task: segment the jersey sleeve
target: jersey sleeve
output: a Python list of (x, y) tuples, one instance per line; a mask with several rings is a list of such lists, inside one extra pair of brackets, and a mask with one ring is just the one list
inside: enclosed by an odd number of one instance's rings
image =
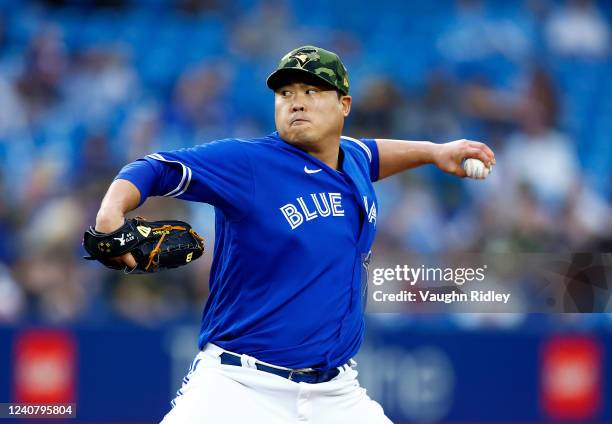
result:
[(360, 139), (368, 148), (371, 154), (371, 159), (369, 156), (370, 164), (370, 178), (373, 183), (379, 179), (379, 153), (377, 144), (375, 139)]
[(142, 204), (149, 196), (159, 196), (174, 197), (185, 200), (208, 203), (237, 218), (247, 212), (252, 204), (253, 184), (253, 173), (249, 157), (241, 141), (235, 140), (222, 140), (185, 149), (154, 153), (125, 166), (115, 178), (129, 180), (140, 190)]
[(359, 148), (355, 149), (359, 151), (363, 154), (368, 162), (369, 166), (370, 181), (375, 182), (379, 179), (379, 153), (376, 141), (375, 139), (356, 139), (351, 137), (343, 136), (341, 137), (345, 139), (353, 142)]

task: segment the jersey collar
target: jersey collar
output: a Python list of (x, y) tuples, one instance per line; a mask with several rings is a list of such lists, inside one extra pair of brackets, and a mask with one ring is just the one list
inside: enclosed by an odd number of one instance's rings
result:
[(339, 169), (335, 169), (331, 167), (314, 156), (292, 145), (281, 138), (277, 131), (276, 131), (269, 135), (272, 138), (276, 140), (278, 145), (282, 148), (305, 158), (317, 165), (319, 167), (326, 170), (327, 172), (342, 177), (345, 173), (344, 168), (346, 153), (343, 148), (342, 143), (340, 143), (339, 164)]

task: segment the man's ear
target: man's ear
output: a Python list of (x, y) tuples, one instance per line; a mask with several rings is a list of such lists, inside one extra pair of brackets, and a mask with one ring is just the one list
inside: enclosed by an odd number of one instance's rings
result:
[(346, 119), (350, 113), (352, 102), (352, 97), (347, 95), (346, 96), (342, 96), (340, 99), (341, 105), (342, 103), (343, 114)]

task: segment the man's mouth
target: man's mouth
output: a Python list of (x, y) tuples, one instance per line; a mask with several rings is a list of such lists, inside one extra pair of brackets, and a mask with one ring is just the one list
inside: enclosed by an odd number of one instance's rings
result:
[(290, 125), (298, 124), (296, 125), (298, 125), (309, 122), (308, 120), (301, 118), (296, 118), (292, 120), (291, 121)]

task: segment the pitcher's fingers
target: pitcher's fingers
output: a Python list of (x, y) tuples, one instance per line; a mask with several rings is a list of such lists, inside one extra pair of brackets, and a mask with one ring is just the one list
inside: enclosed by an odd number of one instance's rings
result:
[(488, 167), (490, 167), (491, 160), (485, 151), (479, 148), (473, 147), (469, 147), (464, 153), (464, 160), (470, 158), (475, 158), (480, 160)]
[(137, 265), (136, 261), (132, 254), (130, 253), (126, 253), (125, 255), (121, 256), (121, 258), (124, 264), (128, 266), (131, 269), (135, 268)]
[(486, 166), (490, 168), (491, 166), (495, 164), (495, 155), (494, 153), (486, 144), (478, 142), (472, 142), (471, 147), (476, 148), (484, 152), (485, 152), (487, 159), (485, 160), (481, 159), (485, 164)]

